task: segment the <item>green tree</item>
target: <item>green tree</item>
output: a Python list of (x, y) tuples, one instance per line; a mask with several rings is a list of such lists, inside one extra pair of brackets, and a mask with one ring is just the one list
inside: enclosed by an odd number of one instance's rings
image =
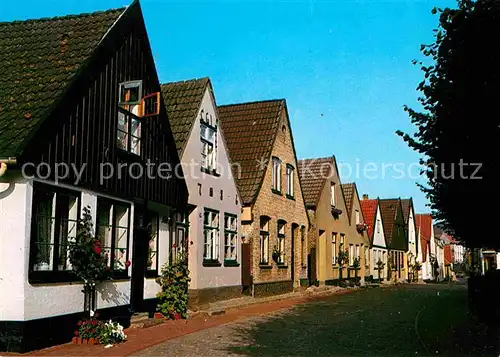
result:
[(498, 49), (500, 45), (500, 2), (492, 0), (459, 0), (456, 8), (433, 9), (433, 14), (439, 14), (439, 23), (433, 44), (420, 46), (425, 59), (413, 63), (421, 67), (424, 77), (416, 89), (423, 94), (419, 99), (420, 109), (405, 108), (417, 130), (411, 135), (398, 131), (411, 148), (422, 154), (421, 161), (428, 185), (420, 186), (429, 200), (434, 216), (448, 232), (461, 239), (468, 247), (500, 247), (500, 242), (492, 232), (488, 224), (474, 224), (470, 222), (493, 222), (497, 219), (495, 210), (485, 209), (487, 202), (496, 202), (500, 195), (498, 184), (500, 158), (496, 144), (500, 136), (500, 118), (497, 105), (500, 91), (500, 55)]

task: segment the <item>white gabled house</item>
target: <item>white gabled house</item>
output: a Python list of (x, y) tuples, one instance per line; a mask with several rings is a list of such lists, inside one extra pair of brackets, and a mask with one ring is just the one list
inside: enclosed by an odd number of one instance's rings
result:
[(363, 199), (360, 201), (361, 207), (365, 221), (368, 226), (367, 230), (370, 243), (370, 270), (373, 280), (378, 281), (379, 277), (378, 265), (377, 264), (380, 260), (383, 264), (383, 268), (380, 272), (380, 276), (382, 281), (387, 278), (387, 258), (388, 252), (383, 225), (379, 202), (379, 199), (369, 199), (367, 195), (363, 195)]
[(421, 274), (421, 269), (418, 273), (418, 277), (413, 275), (417, 273), (410, 267), (415, 267), (417, 262), (421, 263), (421, 261), (418, 261), (418, 250), (419, 246), (417, 243), (417, 233), (414, 208), (412, 197), (408, 199), (402, 199), (401, 201), (406, 228), (408, 244), (408, 280), (419, 281)]
[(232, 168), (227, 151), (223, 133), (219, 124), (214, 92), (209, 77), (161, 85), (169, 119), (175, 138), (189, 193), (189, 203), (191, 210), (189, 217), (189, 232), (191, 244), (189, 246), (189, 267), (191, 280), (189, 290), (189, 307), (195, 310), (212, 302), (241, 296), (241, 247), (238, 229), (240, 224), (241, 202), (233, 175)]

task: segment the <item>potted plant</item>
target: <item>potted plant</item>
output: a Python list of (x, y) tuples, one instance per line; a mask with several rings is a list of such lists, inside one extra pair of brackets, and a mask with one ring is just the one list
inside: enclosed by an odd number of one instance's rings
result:
[(101, 325), (99, 337), (99, 342), (105, 345), (111, 345), (123, 342), (127, 339), (127, 337), (124, 332), (123, 327), (119, 323), (109, 320), (109, 321)]
[(102, 321), (97, 320), (97, 314), (93, 317), (78, 321), (77, 328), (74, 333), (75, 337), (74, 337), (72, 342), (76, 344), (99, 344), (100, 340), (99, 338), (104, 325)]
[(358, 257), (356, 257), (353, 262), (353, 264), (352, 266), (354, 270), (355, 276), (355, 281), (357, 284), (358, 278), (358, 271), (360, 267), (360, 258)]
[(347, 249), (345, 250), (340, 249), (337, 257), (337, 261), (339, 266), (339, 281), (343, 280), (342, 279), (343, 270), (343, 266), (348, 262), (348, 251)]

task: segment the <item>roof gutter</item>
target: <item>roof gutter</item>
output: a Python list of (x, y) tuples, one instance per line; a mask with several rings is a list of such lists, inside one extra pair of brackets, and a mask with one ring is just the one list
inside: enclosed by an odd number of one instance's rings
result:
[(7, 159), (0, 159), (0, 177), (4, 175), (6, 172), (9, 164), (10, 165), (16, 165), (17, 163), (17, 159), (15, 158), (9, 158)]

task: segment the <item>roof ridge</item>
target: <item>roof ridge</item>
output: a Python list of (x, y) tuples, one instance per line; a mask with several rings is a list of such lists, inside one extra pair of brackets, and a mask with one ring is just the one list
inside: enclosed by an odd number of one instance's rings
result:
[(257, 104), (261, 103), (274, 102), (281, 102), (285, 101), (285, 98), (279, 98), (275, 99), (259, 100), (254, 101), (237, 103), (233, 103), (227, 104), (217, 105), (217, 107), (226, 107), (242, 105)]
[(77, 18), (99, 15), (107, 13), (116, 12), (120, 11), (121, 12), (125, 11), (129, 7), (124, 5), (124, 7), (108, 9), (106, 10), (101, 10), (92, 12), (88, 12), (77, 14), (70, 14), (51, 17), (47, 17), (28, 19), (24, 20), (4, 21), (0, 21), (0, 25), (11, 24), (20, 24), (30, 22), (34, 22), (34, 23), (50, 21), (61, 20), (67, 20)]
[(320, 160), (330, 160), (335, 158), (334, 156), (330, 156), (328, 157), (312, 158), (299, 159), (298, 161), (303, 161)]
[(171, 82), (161, 83), (160, 86), (162, 87), (170, 85), (182, 84), (186, 84), (187, 83), (201, 81), (205, 80), (210, 81), (210, 79), (208, 76), (204, 76), (206, 77), (194, 78), (190, 79)]

